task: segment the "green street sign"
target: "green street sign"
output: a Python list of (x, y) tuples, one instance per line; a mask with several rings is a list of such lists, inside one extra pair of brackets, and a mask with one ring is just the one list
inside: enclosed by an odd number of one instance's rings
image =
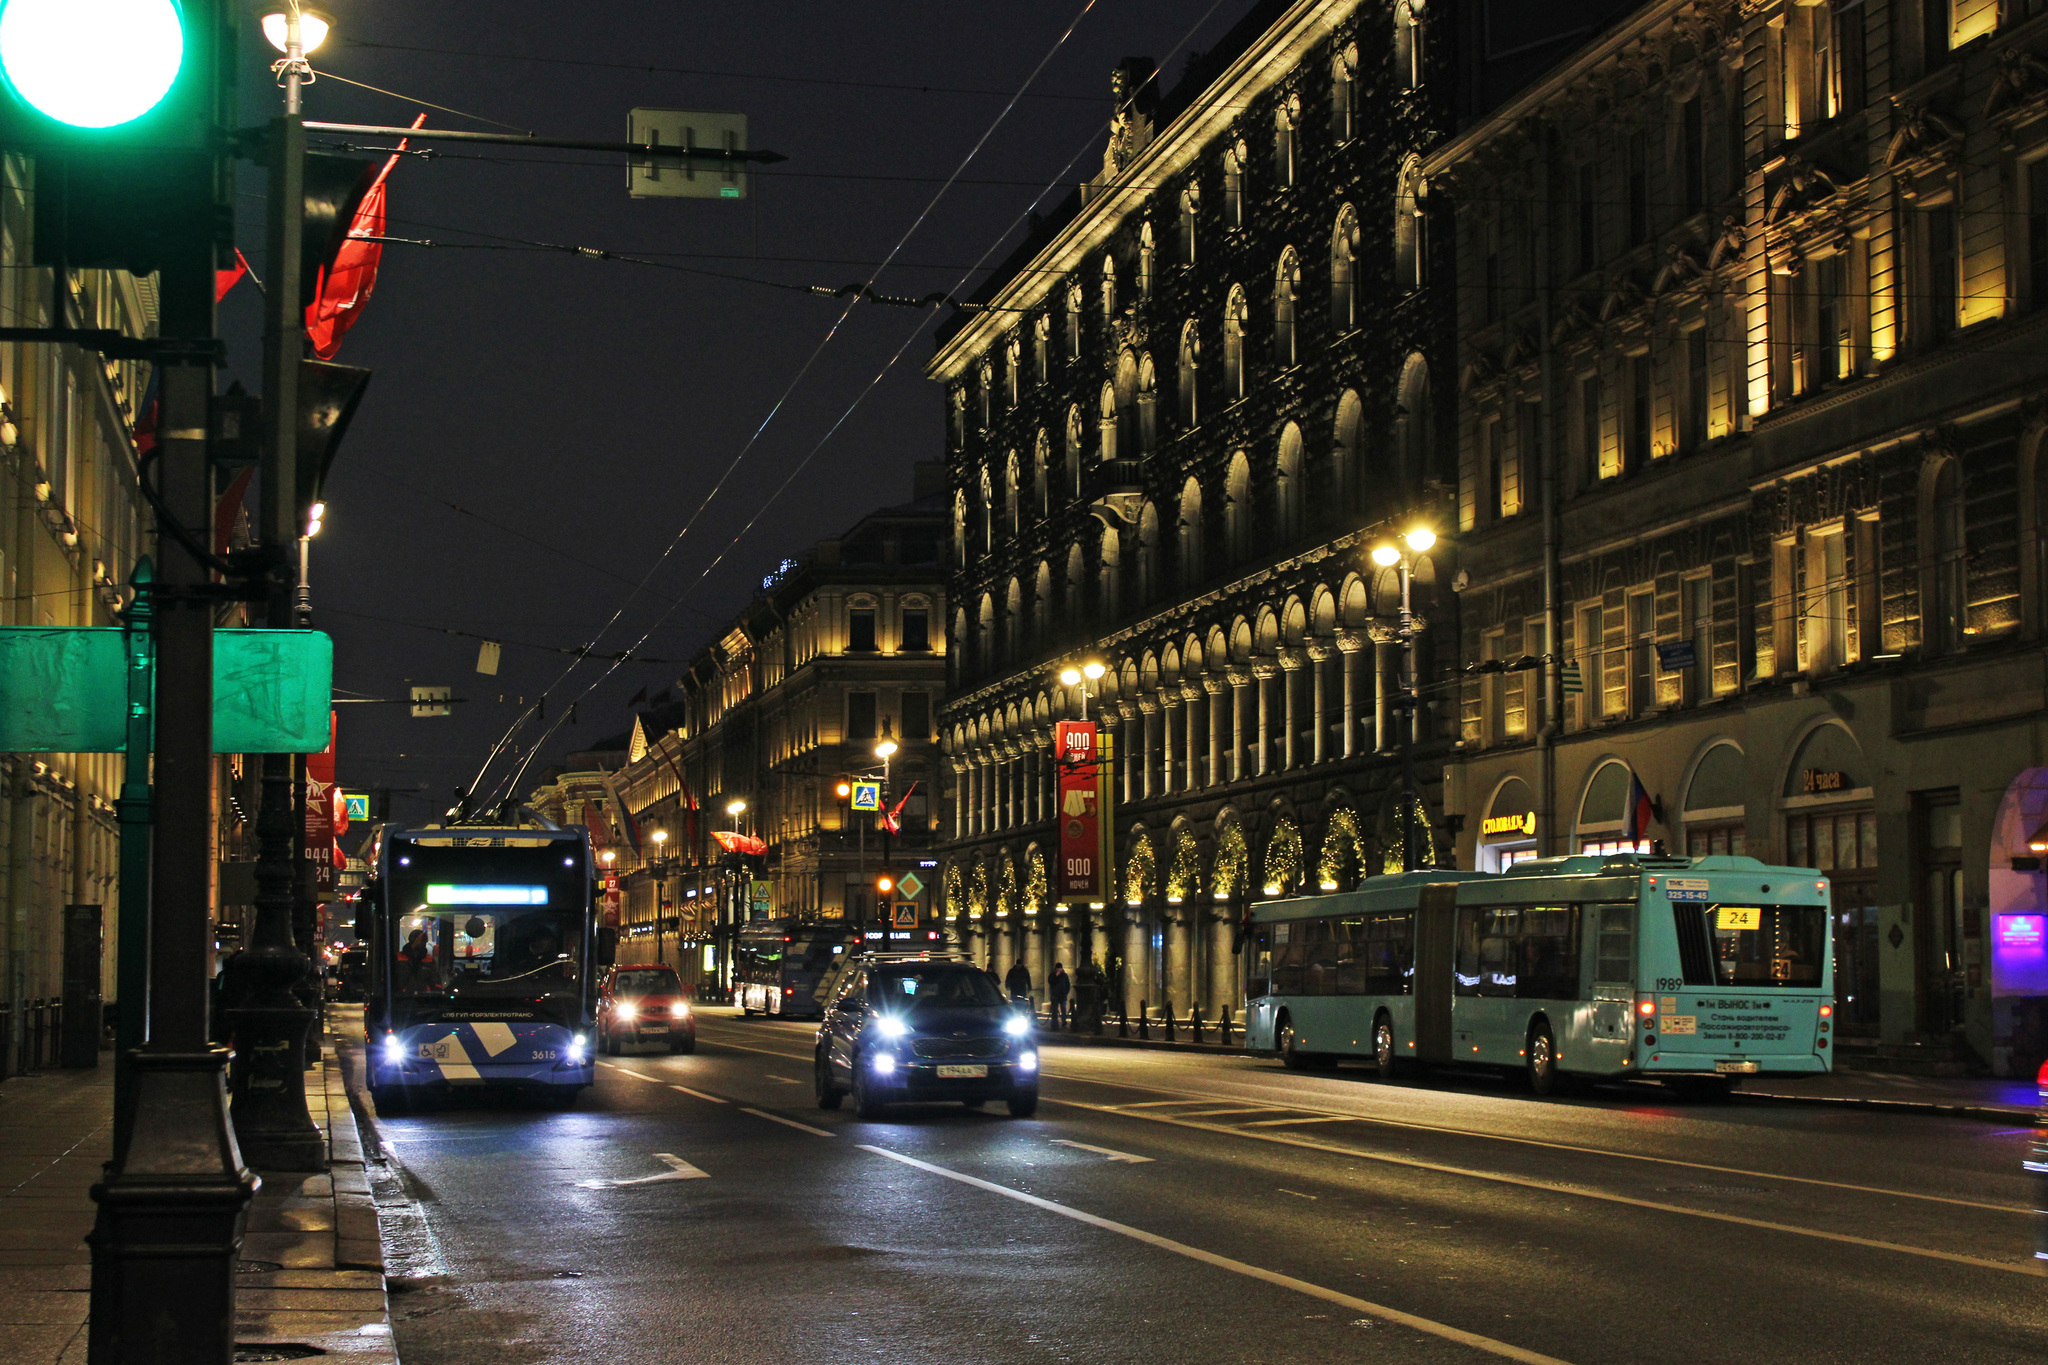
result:
[[(125, 750), (128, 714), (126, 632), (116, 627), (0, 627), (0, 752), (120, 752)], [(328, 745), (332, 676), (332, 640), (321, 631), (219, 630), (214, 633), (213, 750), (222, 753), (314, 753)]]

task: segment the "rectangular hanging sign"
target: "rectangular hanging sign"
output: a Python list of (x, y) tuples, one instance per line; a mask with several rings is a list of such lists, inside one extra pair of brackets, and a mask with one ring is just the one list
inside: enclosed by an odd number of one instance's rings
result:
[(1101, 733), (1092, 721), (1063, 721), (1056, 724), (1054, 753), (1059, 837), (1056, 894), (1061, 901), (1105, 900), (1107, 870), (1101, 851), (1103, 815), (1099, 777)]

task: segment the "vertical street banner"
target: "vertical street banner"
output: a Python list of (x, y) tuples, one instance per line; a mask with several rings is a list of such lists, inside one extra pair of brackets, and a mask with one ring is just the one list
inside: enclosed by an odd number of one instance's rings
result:
[(311, 869), (313, 889), (317, 899), (323, 903), (333, 900), (338, 889), (336, 836), (345, 829), (345, 815), (337, 821), (335, 808), (343, 803), (336, 782), (336, 752), (334, 719), (330, 710), (328, 743), (324, 750), (306, 755), (305, 817), (301, 850), (302, 860)]
[(622, 894), (620, 888), (619, 873), (607, 871), (602, 874), (602, 922), (606, 927), (618, 928), (622, 921)]
[(1064, 721), (1056, 723), (1054, 752), (1059, 836), (1056, 895), (1061, 901), (1106, 899), (1107, 864), (1101, 851), (1106, 812), (1102, 808), (1100, 732), (1092, 721)]

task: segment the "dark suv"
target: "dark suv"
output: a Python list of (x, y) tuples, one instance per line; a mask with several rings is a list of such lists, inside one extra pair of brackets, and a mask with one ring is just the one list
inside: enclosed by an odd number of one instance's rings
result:
[(991, 978), (968, 962), (935, 957), (876, 955), (861, 960), (845, 975), (827, 1005), (819, 1033), (814, 1066), (816, 1096), (821, 1109), (836, 1109), (850, 1092), (862, 1118), (878, 1118), (892, 1102), (957, 1101), (976, 1108), (990, 1100), (1004, 1100), (1013, 1116), (1029, 1117), (1038, 1104), (1038, 1057), (1031, 1016), (1012, 1006)]

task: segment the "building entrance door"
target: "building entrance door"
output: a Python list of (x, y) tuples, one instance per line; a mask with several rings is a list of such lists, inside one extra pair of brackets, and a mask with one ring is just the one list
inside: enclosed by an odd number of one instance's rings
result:
[(1837, 875), (1831, 883), (1835, 921), (1834, 930), (1836, 1025), (1839, 1036), (1875, 1037), (1879, 1034), (1880, 964), (1879, 912), (1872, 902), (1875, 894), (1875, 879)]
[(1921, 1025), (1926, 1034), (1940, 1039), (1963, 1028), (1967, 981), (1964, 940), (1961, 812), (1957, 795), (1948, 793), (1924, 797), (1919, 813), (1919, 877), (1922, 908), (1919, 918)]

